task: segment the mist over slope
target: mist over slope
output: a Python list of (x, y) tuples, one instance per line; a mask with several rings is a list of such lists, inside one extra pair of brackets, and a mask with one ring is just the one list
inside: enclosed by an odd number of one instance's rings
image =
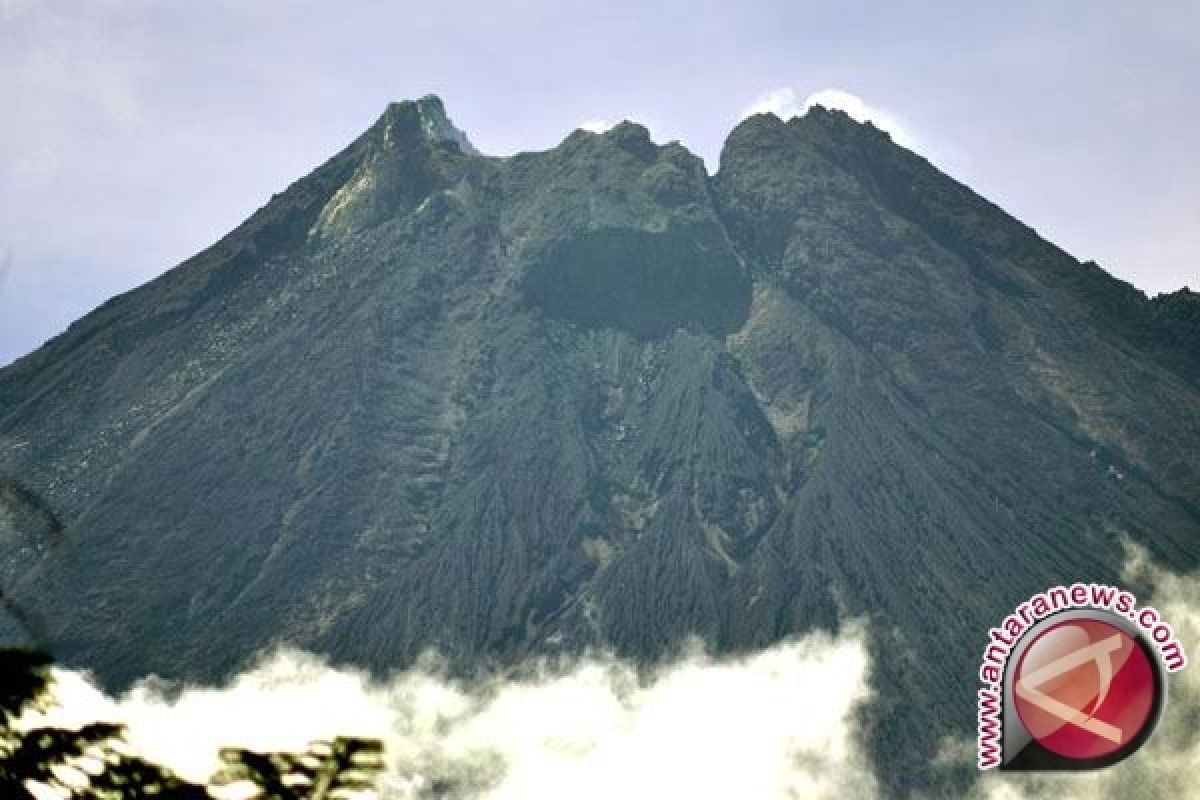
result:
[[(774, 647), (745, 659), (717, 662), (696, 652), (641, 679), (631, 665), (612, 658), (592, 657), (563, 670), (532, 669), (523, 677), (461, 685), (436, 669), (415, 668), (379, 681), (354, 670), (336, 670), (309, 653), (278, 652), (225, 687), (165, 693), (148, 682), (120, 699), (105, 698), (72, 673), (58, 673), (62, 707), (43, 719), (66, 726), (96, 719), (116, 719), (128, 724), (130, 746), (190, 781), (202, 783), (217, 770), (220, 747), (244, 747), (267, 752), (302, 752), (310, 740), (349, 734), (383, 739), (388, 768), (381, 786), (384, 797), (526, 798), (575, 797), (840, 797), (873, 795), (874, 781), (857, 742), (853, 715), (865, 695), (865, 651), (853, 635), (840, 640), (816, 636)], [(814, 695), (806, 689), (819, 681), (828, 690)]]
[[(474, 152), (433, 97), (390, 106), (373, 128), (218, 243), (144, 287), (111, 300), (35, 353), (0, 371), (0, 472), (29, 491), (2, 495), (3, 574), (21, 606), (38, 610), (56, 655), (117, 687), (148, 673), (211, 683), (244, 668), (265, 645), (288, 644), (383, 674), (437, 648), (455, 675), (598, 646), (639, 664), (671, 656), (692, 635), (718, 654), (745, 653), (861, 617), (875, 695), (863, 737), (887, 790), (938, 784), (930, 766), (946, 736), (971, 728), (975, 660), (987, 630), (1020, 599), (1057, 582), (1119, 580), (1124, 537), (1141, 544), (1156, 562), (1190, 571), (1200, 558), (1200, 375), (1191, 292), (1152, 301), (1090, 264), (1081, 264), (875, 129), (819, 107), (786, 122), (768, 114), (748, 118), (729, 135), (716, 176), (679, 144), (659, 145), (632, 122), (599, 134), (575, 131), (553, 150), (496, 160)], [(42, 535), (9, 520), (31, 519), (27, 495), (61, 523), (63, 545), (43, 558)]]
[[(862, 726), (872, 707), (887, 700), (871, 692), (864, 629), (850, 624), (841, 635), (814, 634), (781, 642), (747, 657), (713, 657), (694, 646), (649, 670), (610, 655), (592, 655), (565, 663), (532, 662), (469, 681), (452, 678), (435, 656), (428, 655), (415, 666), (379, 679), (357, 669), (335, 668), (313, 654), (284, 650), (267, 654), (250, 669), (221, 686), (182, 686), (146, 679), (118, 698), (106, 696), (78, 672), (55, 670), (55, 706), (23, 717), (22, 726), (53, 725), (72, 729), (94, 721), (115, 721), (127, 726), (128, 749), (201, 786), (219, 769), (218, 750), (231, 747), (259, 752), (301, 752), (312, 741), (351, 735), (383, 741), (385, 770), (378, 786), (384, 800), (432, 798), (538, 800), (568, 796), (587, 799), (672, 797), (699, 800), (745, 797), (760, 800), (885, 797), (887, 765), (871, 763)], [(976, 800), (1016, 800), (1039, 797), (1097, 800), (1152, 800), (1187, 796), (1200, 763), (1194, 720), (1200, 709), (1200, 671), (1187, 669), (1170, 677), (1165, 715), (1146, 748), (1115, 767), (1091, 773), (1025, 775), (993, 772), (975, 776), (959, 795)], [(1155, 590), (1146, 601), (1160, 610), (1192, 652), (1200, 642), (1200, 579), (1157, 569), (1136, 551), (1126, 569), (1126, 580), (1148, 580)], [(947, 737), (934, 767), (949, 772), (974, 769), (974, 742)], [(211, 790), (216, 798), (239, 796), (234, 785)]]

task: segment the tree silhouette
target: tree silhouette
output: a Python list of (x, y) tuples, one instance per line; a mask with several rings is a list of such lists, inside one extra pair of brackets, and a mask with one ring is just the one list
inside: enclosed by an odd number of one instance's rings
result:
[[(74, 730), (50, 727), (21, 730), (15, 725), (24, 712), (46, 706), (52, 699), (52, 658), (44, 651), (44, 627), (36, 614), (19, 604), (0, 586), (0, 612), (14, 619), (38, 649), (0, 649), (0, 800), (34, 800), (27, 783), (41, 784), (73, 800), (213, 800), (208, 788), (181, 779), (165, 768), (130, 753), (123, 726), (98, 721)], [(336, 800), (352, 793), (372, 793), (382, 766), (382, 744), (376, 740), (339, 737), (330, 742), (312, 742), (305, 754), (263, 753), (229, 748), (220, 752), (222, 767), (210, 783), (219, 786), (248, 781), (253, 784), (255, 800)], [(37, 518), (48, 557), (65, 542), (64, 527), (52, 510), (37, 494), (17, 481), (0, 475), (0, 507), (24, 508)]]
[(52, 727), (38, 727), (20, 731), (14, 725), (23, 712), (43, 706), (49, 701), (52, 686), (51, 659), (42, 652), (8, 649), (0, 652), (0, 797), (17, 799), (34, 798), (27, 783), (40, 783), (67, 797), (83, 800), (133, 799), (154, 797), (172, 800), (212, 800), (204, 788), (181, 781), (166, 770), (124, 753), (122, 726), (103, 722), (92, 723), (75, 730)]
[(374, 789), (376, 775), (383, 767), (381, 743), (376, 740), (339, 737), (332, 742), (312, 742), (305, 754), (264, 754), (246, 750), (226, 749), (219, 753), (224, 766), (214, 779), (215, 785), (227, 785), (248, 779), (260, 789), (253, 797), (257, 800), (331, 800), (351, 792), (362, 792)]
[[(130, 754), (122, 725), (94, 722), (75, 730), (44, 726), (21, 731), (15, 724), (24, 712), (47, 705), (52, 691), (51, 659), (42, 652), (0, 649), (0, 797), (4, 800), (35, 800), (27, 784), (40, 783), (73, 800), (213, 800), (208, 788), (183, 780), (165, 768)], [(339, 737), (330, 742), (312, 742), (305, 753), (265, 753), (229, 748), (218, 753), (223, 766), (210, 782), (216, 787), (249, 781), (254, 800), (336, 800), (352, 793), (372, 793), (383, 764), (383, 748), (378, 740)]]
[(161, 767), (136, 757), (123, 757), (91, 780), (84, 794), (80, 795), (81, 800), (107, 800), (112, 797), (127, 800), (212, 800), (210, 793), (203, 787), (183, 781)]
[(50, 668), (52, 661), (48, 655), (39, 651), (20, 649), (0, 649), (0, 702), (0, 719), (6, 731), (11, 722), (27, 708), (46, 698), (50, 683)]

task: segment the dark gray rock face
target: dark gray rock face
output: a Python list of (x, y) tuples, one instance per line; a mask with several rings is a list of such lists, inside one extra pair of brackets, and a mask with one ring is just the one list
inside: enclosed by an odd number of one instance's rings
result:
[(988, 627), (1028, 594), (1063, 580), (1117, 581), (1124, 536), (1176, 569), (1200, 562), (1200, 385), (1194, 294), (1154, 302), (1092, 265), (1081, 264), (876, 130), (819, 108), (786, 123), (768, 115), (747, 119), (729, 136), (716, 177), (680, 145), (656, 146), (642, 127), (625, 123), (602, 135), (576, 131), (554, 150), (495, 160), (475, 153), (433, 98), (395, 105), (348, 149), (284, 192), (217, 244), (147, 285), (112, 300), (0, 374), (0, 473), (21, 481), (65, 527), (66, 544), (25, 580), (14, 574), (15, 597), (45, 618), (56, 653), (117, 683), (148, 672), (207, 679), (234, 669), (261, 647), (282, 640), (381, 669), (401, 665), (434, 646), (461, 668), (604, 643), (639, 659), (659, 658), (694, 633), (725, 652), (753, 648), (857, 614), (870, 619), (881, 698), (869, 723), (871, 743), (894, 788), (937, 781), (928, 765), (941, 735), (971, 729), (976, 662)]

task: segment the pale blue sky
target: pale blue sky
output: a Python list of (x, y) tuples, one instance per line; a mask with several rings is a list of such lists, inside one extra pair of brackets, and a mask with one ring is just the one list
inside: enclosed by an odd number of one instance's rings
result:
[(778, 108), (799, 107), (814, 92), (838, 88), (940, 165), (1081, 258), (1089, 258), (1151, 293), (1200, 283), (1200, 2), (1142, 4), (1101, 0), (1014, 3), (908, 2), (523, 2), (203, 2), (0, 0), (0, 365), (30, 350), (114, 293), (136, 286), (211, 243), (271, 196), (349, 142), (393, 100), (438, 93), (453, 119), (483, 151), (495, 154), (551, 147), (582, 122), (630, 117), (647, 124), (660, 140), (679, 138), (715, 167), (721, 141), (743, 112), (769, 94)]

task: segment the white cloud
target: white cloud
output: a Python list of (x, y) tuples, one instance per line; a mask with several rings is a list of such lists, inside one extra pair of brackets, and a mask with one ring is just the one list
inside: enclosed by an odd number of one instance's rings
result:
[(576, 128), (598, 134), (603, 133), (611, 129), (616, 123), (601, 119), (589, 119), (580, 123)]
[(469, 688), (448, 679), (437, 669), (412, 669), (381, 683), (358, 671), (331, 668), (315, 655), (282, 651), (221, 689), (193, 688), (175, 694), (148, 680), (117, 700), (105, 696), (76, 672), (57, 671), (59, 708), (21, 720), (23, 726), (47, 722), (72, 727), (97, 719), (126, 723), (132, 748), (193, 781), (204, 781), (215, 771), (218, 747), (229, 746), (269, 751), (303, 751), (309, 741), (342, 734), (382, 738), (389, 762), (384, 798), (416, 799), (433, 783), (453, 787), (455, 797), (494, 800), (534, 800), (680, 797), (689, 799), (867, 797), (876, 791), (860, 742), (855, 713), (868, 698), (866, 653), (861, 630), (853, 628), (839, 638), (816, 634), (744, 658), (714, 659), (696, 652), (646, 677), (621, 660), (607, 657), (590, 658), (567, 670), (527, 669), (531, 677), (499, 679)]
[(876, 127), (888, 132), (898, 144), (911, 149), (916, 149), (917, 140), (895, 114), (881, 107), (870, 105), (857, 95), (839, 88), (828, 88), (808, 94), (803, 100), (799, 100), (795, 90), (789, 87), (782, 87), (765, 92), (743, 111), (743, 117), (759, 113), (772, 113), (785, 120), (805, 113), (814, 106), (821, 106), (827, 109), (843, 111), (858, 122), (870, 122)]
[[(174, 690), (150, 679), (119, 698), (106, 697), (81, 674), (56, 670), (58, 707), (22, 718), (22, 726), (49, 723), (71, 728), (97, 719), (127, 723), (132, 749), (198, 783), (213, 775), (220, 746), (300, 753), (310, 741), (348, 735), (382, 739), (387, 756), (384, 800), (416, 800), (437, 783), (462, 800), (529, 800), (647, 798), (784, 800), (882, 796), (857, 725), (861, 711), (871, 703), (864, 630), (852, 624), (838, 637), (815, 633), (742, 658), (714, 658), (696, 651), (648, 674), (613, 657), (593, 657), (561, 670), (527, 665), (520, 673), (469, 685), (451, 680), (431, 661), (381, 682), (357, 670), (331, 668), (323, 658), (295, 651), (280, 651), (223, 687)], [(1193, 665), (1171, 676), (1168, 702), (1157, 732), (1138, 754), (1113, 768), (1082, 774), (984, 774), (967, 795), (973, 800), (1029, 800), (1044, 797), (1084, 800), (1156, 800), (1190, 795), (1200, 768), (1200, 743), (1193, 724), (1200, 707), (1200, 671)], [(1144, 578), (1157, 588), (1148, 600), (1169, 620), (1190, 653), (1200, 641), (1200, 579), (1159, 570), (1135, 551), (1128, 566), (1128, 582)], [(948, 739), (937, 765), (973, 769), (974, 741)]]
[(797, 102), (795, 90), (785, 87), (770, 90), (758, 96), (755, 101), (741, 113), (742, 118), (756, 114), (765, 113), (772, 113), (785, 120), (804, 113), (807, 109)]

